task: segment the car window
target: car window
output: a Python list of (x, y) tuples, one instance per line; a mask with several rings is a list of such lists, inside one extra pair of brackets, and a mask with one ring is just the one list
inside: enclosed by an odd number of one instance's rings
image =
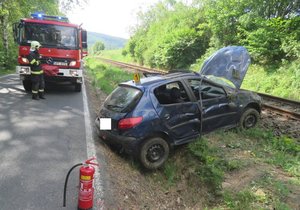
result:
[(202, 100), (207, 100), (220, 97), (226, 96), (226, 93), (223, 88), (212, 84), (205, 81), (202, 81), (201, 88), (199, 88), (200, 82), (200, 80), (193, 79), (189, 79), (191, 80), (188, 80), (190, 86), (197, 100), (199, 100), (200, 96), (199, 94), (199, 90), (201, 90), (201, 96)]
[(154, 93), (156, 97), (160, 104), (164, 105), (165, 104), (174, 104), (178, 103), (189, 102), (190, 100), (184, 87), (181, 82), (173, 82), (164, 85), (158, 86), (160, 87), (155, 88)]
[(135, 88), (122, 86), (119, 86), (110, 94), (104, 103), (104, 107), (110, 110), (117, 112), (123, 112), (121, 113), (130, 112), (135, 107), (142, 95), (141, 91)]

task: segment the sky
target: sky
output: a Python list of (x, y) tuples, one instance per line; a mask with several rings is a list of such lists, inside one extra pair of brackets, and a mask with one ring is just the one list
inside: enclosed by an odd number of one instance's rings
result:
[(130, 36), (129, 30), (130, 26), (134, 26), (137, 21), (136, 13), (142, 9), (144, 11), (152, 5), (158, 2), (160, 0), (88, 0), (87, 5), (82, 9), (75, 9), (67, 14), (67, 16), (71, 23), (79, 24), (83, 23), (82, 27), (91, 32), (96, 32), (104, 34), (123, 38), (128, 39)]

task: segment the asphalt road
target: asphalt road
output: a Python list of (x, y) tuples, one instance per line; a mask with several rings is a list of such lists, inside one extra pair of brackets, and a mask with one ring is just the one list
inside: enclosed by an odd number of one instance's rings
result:
[[(24, 210), (49, 209), (77, 209), (78, 173), (78, 169), (74, 169), (70, 176), (67, 193), (67, 207), (63, 208), (63, 190), (65, 178), (68, 171), (72, 166), (85, 160), (89, 157), (95, 155), (95, 151), (92, 138), (92, 131), (86, 97), (85, 89), (80, 93), (74, 91), (72, 86), (49, 87), (46, 91), (46, 100), (35, 101), (31, 99), (31, 94), (25, 92), (21, 84), (17, 75), (9, 75), (0, 78), (0, 172), (0, 210), (20, 209)], [(102, 191), (101, 190), (101, 182), (98, 177), (95, 184), (97, 189), (96, 190), (97, 203), (101, 202)]]

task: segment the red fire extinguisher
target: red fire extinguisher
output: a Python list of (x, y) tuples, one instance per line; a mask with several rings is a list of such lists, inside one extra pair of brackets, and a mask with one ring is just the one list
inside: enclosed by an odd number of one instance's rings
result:
[(79, 179), (79, 183), (78, 202), (78, 209), (82, 209), (84, 210), (91, 209), (93, 208), (93, 204), (94, 190), (93, 184), (95, 169), (92, 165), (98, 166), (97, 162), (96, 164), (90, 161), (97, 159), (94, 157), (93, 158), (86, 160), (84, 164), (80, 167)]

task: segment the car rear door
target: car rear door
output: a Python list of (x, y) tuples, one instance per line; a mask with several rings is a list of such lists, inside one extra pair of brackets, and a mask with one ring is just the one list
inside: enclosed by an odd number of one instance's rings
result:
[(200, 118), (200, 111), (196, 101), (193, 102), (187, 92), (185, 86), (179, 81), (175, 81), (169, 83), (164, 86), (157, 87), (154, 91), (156, 98), (158, 102), (156, 107), (156, 111), (158, 115), (161, 120), (161, 125), (167, 130), (169, 134), (175, 141), (175, 145), (181, 144), (187, 142), (200, 135), (200, 125), (201, 127)]

